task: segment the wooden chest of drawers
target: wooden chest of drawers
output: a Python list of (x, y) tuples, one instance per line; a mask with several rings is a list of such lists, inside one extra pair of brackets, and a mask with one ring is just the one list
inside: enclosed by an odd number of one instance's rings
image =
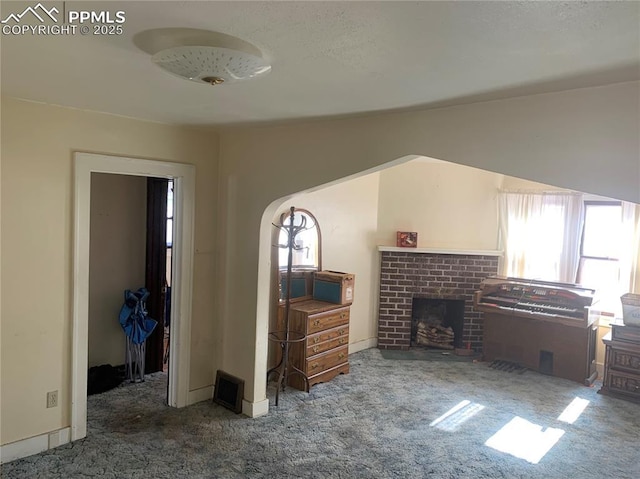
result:
[[(350, 307), (316, 300), (308, 300), (291, 304), (289, 318), (289, 324), (290, 330), (302, 333), (305, 337), (304, 341), (291, 344), (289, 359), (292, 365), (301, 370), (307, 376), (309, 388), (316, 384), (328, 381), (340, 374), (345, 374), (349, 372), (348, 356)], [(298, 389), (308, 391), (307, 385), (303, 377), (299, 374), (291, 374), (288, 378), (288, 385)], [(280, 306), (278, 313), (278, 329), (284, 329), (284, 306)]]
[(612, 331), (602, 339), (606, 346), (603, 385), (599, 392), (605, 394), (633, 401), (640, 402), (640, 326), (627, 326), (612, 324)]

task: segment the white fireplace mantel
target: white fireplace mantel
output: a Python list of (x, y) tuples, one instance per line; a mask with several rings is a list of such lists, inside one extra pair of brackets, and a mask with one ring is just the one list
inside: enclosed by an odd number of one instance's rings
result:
[(439, 254), (462, 255), (489, 256), (503, 256), (503, 252), (499, 250), (478, 250), (456, 249), (426, 248), (394, 247), (396, 246), (378, 246), (378, 251), (383, 252), (402, 252), (418, 254)]

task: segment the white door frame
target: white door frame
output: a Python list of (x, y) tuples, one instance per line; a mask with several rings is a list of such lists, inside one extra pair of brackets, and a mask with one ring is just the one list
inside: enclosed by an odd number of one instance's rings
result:
[(88, 318), (91, 178), (91, 173), (106, 173), (174, 179), (174, 231), (172, 252), (173, 256), (171, 319), (170, 330), (171, 344), (169, 364), (170, 371), (168, 393), (168, 404), (173, 407), (183, 407), (187, 405), (189, 387), (191, 312), (192, 299), (194, 210), (195, 204), (195, 167), (191, 165), (159, 161), (76, 152), (74, 156), (74, 192), (73, 297), (72, 374), (71, 441), (86, 437), (87, 429)]

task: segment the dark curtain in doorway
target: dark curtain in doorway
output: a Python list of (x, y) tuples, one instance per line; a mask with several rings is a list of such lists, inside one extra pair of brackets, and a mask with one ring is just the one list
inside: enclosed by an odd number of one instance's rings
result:
[(158, 324), (151, 336), (147, 339), (146, 348), (146, 359), (145, 373), (147, 374), (163, 370), (165, 298), (166, 291), (167, 215), (167, 205), (168, 179), (149, 177), (147, 181), (147, 234), (146, 257), (146, 273), (145, 282), (150, 294), (147, 304), (148, 316), (156, 320)]

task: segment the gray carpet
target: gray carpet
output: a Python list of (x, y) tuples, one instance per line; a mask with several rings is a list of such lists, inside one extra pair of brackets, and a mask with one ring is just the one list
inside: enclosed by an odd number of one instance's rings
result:
[(421, 348), (413, 348), (408, 350), (380, 350), (381, 356), (385, 359), (410, 360), (443, 361), (475, 361), (480, 360), (482, 355), (479, 353), (468, 353), (469, 355), (457, 355), (454, 350), (429, 349)]
[[(449, 361), (385, 360), (378, 349), (373, 349), (350, 355), (351, 373), (315, 387), (310, 394), (288, 389), (267, 417), (249, 420), (209, 401), (178, 410), (162, 406), (167, 376), (154, 374), (144, 384), (130, 384), (89, 398), (88, 438), (2, 466), (2, 478), (299, 478), (606, 478), (636, 478), (640, 476), (640, 405), (596, 394), (596, 390), (567, 380), (545, 376), (529, 371), (520, 375), (491, 369), (484, 363)], [(572, 425), (558, 420), (560, 413), (577, 397), (590, 402)], [(501, 436), (512, 433), (502, 445), (526, 460), (490, 447), (484, 443), (502, 429)], [(526, 439), (560, 437), (545, 455), (544, 450)], [(429, 425), (457, 404), (461, 409), (435, 425)], [(512, 431), (517, 426), (528, 425), (528, 433)]]

